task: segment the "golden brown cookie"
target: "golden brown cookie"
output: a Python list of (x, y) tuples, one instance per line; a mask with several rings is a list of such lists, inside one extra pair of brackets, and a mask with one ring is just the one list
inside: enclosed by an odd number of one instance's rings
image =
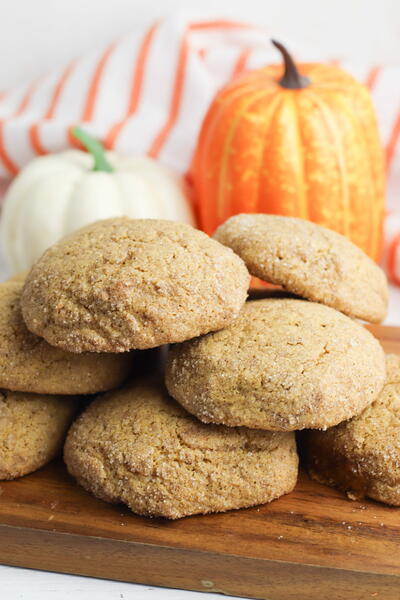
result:
[(307, 428), (327, 428), (358, 414), (376, 398), (385, 381), (385, 357), (379, 342), (357, 322), (327, 306), (298, 299), (267, 299), (247, 302), (238, 319), (229, 327), (221, 331), (175, 346), (170, 350), (166, 368), (166, 384), (170, 394), (190, 412), (203, 421), (270, 430), (286, 431)]
[(290, 433), (265, 432), (246, 429), (204, 425), (191, 416), (168, 396), (162, 387), (156, 383), (143, 382), (108, 394), (95, 400), (71, 427), (65, 444), (64, 457), (69, 471), (83, 487), (105, 501), (126, 503), (133, 512), (148, 516), (158, 516), (174, 519), (198, 513), (220, 512), (268, 502), (292, 490), (297, 480), (298, 462), (294, 435)]
[(72, 234), (45, 252), (28, 275), (22, 297), (23, 315), (29, 329), (47, 340), (51, 344), (72, 352), (120, 352), (135, 348), (149, 348), (172, 342), (179, 342), (227, 326), (236, 318), (246, 298), (250, 278), (243, 261), (229, 249), (189, 225), (161, 220), (116, 218), (97, 222)]
[(306, 432), (303, 439), (307, 463), (311, 477), (324, 484), (338, 488), (346, 492), (350, 499), (362, 499), (366, 496), (388, 504), (400, 506), (400, 356), (387, 355), (387, 382), (377, 400), (358, 416), (324, 432)]
[(386, 278), (383, 272), (363, 251), (342, 235), (310, 222), (302, 219), (262, 214), (241, 214), (231, 218), (218, 228), (214, 235), (215, 239), (233, 249), (245, 262), (251, 274), (269, 282), (283, 286), (286, 290), (310, 300), (328, 305), (350, 316), (373, 322), (380, 322), (385, 318), (388, 300), (388, 291)]
[(67, 398), (59, 396), (29, 394), (0, 390), (0, 480), (17, 478), (32, 472), (43, 466), (57, 455), (61, 449), (69, 426), (79, 407), (77, 399)]
[(43, 339), (30, 332), (25, 325), (21, 314), (20, 301), (23, 281), (11, 281), (0, 284), (0, 387), (21, 392), (33, 392), (39, 394), (61, 394), (65, 395), (90, 394), (111, 389), (124, 382), (132, 369), (133, 355), (128, 353), (122, 354), (101, 354), (85, 353), (80, 355), (69, 353), (51, 346)]

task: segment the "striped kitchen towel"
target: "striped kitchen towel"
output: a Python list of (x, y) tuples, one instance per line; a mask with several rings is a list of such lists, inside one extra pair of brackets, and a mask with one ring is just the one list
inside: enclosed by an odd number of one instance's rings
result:
[[(9, 178), (34, 157), (75, 145), (70, 133), (72, 127), (80, 123), (92, 134), (102, 139), (107, 148), (123, 153), (146, 153), (182, 172), (187, 172), (201, 123), (210, 102), (218, 89), (233, 77), (245, 70), (259, 67), (279, 60), (265, 29), (228, 20), (192, 21), (180, 15), (173, 15), (146, 28), (139, 27), (130, 34), (106, 47), (95, 51), (32, 83), (22, 85), (0, 95), (0, 178)], [(400, 66), (384, 67), (341, 62), (341, 66), (367, 85), (371, 92), (376, 106), (381, 134), (386, 149), (388, 190), (384, 262), (391, 280), (400, 284)], [(291, 42), (289, 46), (298, 60), (319, 60), (318, 52), (310, 53)]]

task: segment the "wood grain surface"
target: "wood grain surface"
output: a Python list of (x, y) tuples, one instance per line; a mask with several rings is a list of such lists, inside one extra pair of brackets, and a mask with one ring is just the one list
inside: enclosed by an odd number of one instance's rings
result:
[[(222, 514), (192, 517), (173, 522), (138, 517), (123, 506), (109, 505), (94, 498), (76, 485), (59, 461), (31, 475), (12, 482), (0, 482), (0, 563), (156, 585), (274, 600), (356, 600), (361, 599), (400, 600), (400, 509), (392, 508), (370, 501), (349, 502), (341, 493), (313, 482), (302, 472), (294, 492), (268, 505)], [(400, 353), (400, 328), (369, 327), (381, 339), (386, 351)]]

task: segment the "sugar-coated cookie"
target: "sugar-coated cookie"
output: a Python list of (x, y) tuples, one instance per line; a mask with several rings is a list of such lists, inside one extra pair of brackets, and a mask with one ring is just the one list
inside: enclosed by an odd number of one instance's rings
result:
[(52, 344), (68, 351), (119, 352), (135, 348), (143, 349), (181, 341), (227, 326), (236, 318), (246, 298), (250, 277), (242, 260), (228, 248), (188, 225), (164, 220), (115, 218), (92, 224), (68, 236), (46, 251), (29, 273), (23, 291), (21, 304), (24, 318), (29, 329)]
[(21, 312), (20, 301), (23, 282), (11, 280), (0, 284), (0, 388), (23, 392), (33, 392), (39, 394), (61, 394), (65, 395), (90, 394), (111, 389), (123, 383), (129, 377), (134, 359), (133, 353), (115, 354), (103, 354), (85, 353), (79, 355), (63, 351), (48, 344), (45, 340), (30, 332), (24, 323)]
[(69, 426), (79, 407), (78, 402), (76, 398), (47, 395), (38, 395), (0, 390), (0, 480), (14, 479), (32, 472), (43, 466), (57, 455), (61, 449)]
[(344, 236), (303, 219), (263, 214), (241, 214), (231, 218), (218, 228), (214, 235), (215, 239), (233, 249), (245, 262), (251, 274), (269, 282), (283, 286), (286, 290), (310, 300), (328, 305), (350, 316), (373, 322), (380, 322), (385, 318), (388, 300), (388, 290), (385, 274), (364, 252)]
[(341, 489), (352, 499), (360, 499), (367, 497), (392, 505), (400, 506), (400, 356), (387, 355), (387, 382), (377, 400), (358, 416), (324, 432), (305, 432), (303, 440), (307, 463), (311, 477), (322, 483)]
[(358, 414), (375, 400), (385, 381), (385, 357), (379, 342), (360, 324), (339, 312), (321, 304), (295, 299), (271, 299), (247, 302), (238, 319), (226, 329), (174, 346), (170, 350), (166, 367), (166, 384), (170, 394), (183, 406), (202, 421), (270, 430), (286, 431), (307, 428), (327, 428)]
[(198, 513), (219, 512), (268, 502), (292, 490), (297, 480), (298, 462), (294, 435), (290, 433), (264, 432), (247, 429), (205, 425), (196, 420), (166, 394), (162, 386), (156, 383), (143, 382), (106, 394), (93, 402), (71, 427), (65, 444), (64, 457), (69, 471), (83, 487), (105, 501), (126, 503), (133, 512), (143, 515), (164, 517), (174, 519)]

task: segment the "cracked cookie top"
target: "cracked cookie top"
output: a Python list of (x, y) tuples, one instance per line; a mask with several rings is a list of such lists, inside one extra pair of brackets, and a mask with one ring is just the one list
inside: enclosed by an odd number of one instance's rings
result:
[(120, 352), (135, 348), (151, 348), (167, 343), (183, 341), (227, 326), (236, 318), (246, 299), (250, 276), (242, 260), (230, 249), (188, 225), (163, 220), (114, 218), (92, 224), (68, 236), (45, 252), (28, 275), (23, 291), (21, 304), (25, 322), (31, 331), (43, 337), (51, 344), (72, 352)]
[(100, 354), (87, 353), (76, 355), (51, 346), (45, 340), (30, 332), (24, 323), (21, 312), (20, 301), (23, 282), (14, 280), (0, 284), (0, 387), (19, 392), (33, 392), (37, 394), (61, 394), (65, 395), (84, 394), (91, 394), (111, 389), (123, 383), (130, 373), (134, 358), (133, 354)]
[(245, 262), (251, 274), (269, 282), (283, 286), (288, 291), (310, 300), (328, 305), (350, 316), (373, 322), (380, 322), (385, 318), (388, 300), (388, 290), (385, 274), (363, 251), (342, 235), (313, 223), (302, 219), (264, 214), (241, 214), (231, 218), (218, 228), (214, 235), (217, 240), (234, 250)]
[(270, 432), (203, 424), (193, 417), (169, 397), (162, 385), (152, 381), (141, 381), (96, 399), (75, 422), (70, 430), (65, 446), (64, 457), (69, 471), (81, 485), (101, 499), (111, 502), (124, 502), (136, 513), (151, 516), (160, 516), (174, 519), (197, 513), (217, 512), (268, 502), (293, 489), (297, 478), (298, 460), (294, 435), (289, 433)]
[(238, 319), (229, 327), (222, 331), (172, 347), (169, 353), (166, 369), (166, 383), (170, 394), (190, 412), (204, 422), (281, 431), (330, 427), (357, 414), (374, 401), (383, 386), (385, 378), (385, 357), (379, 342), (362, 326), (348, 317), (324, 305), (296, 299), (267, 299), (247, 302)]

